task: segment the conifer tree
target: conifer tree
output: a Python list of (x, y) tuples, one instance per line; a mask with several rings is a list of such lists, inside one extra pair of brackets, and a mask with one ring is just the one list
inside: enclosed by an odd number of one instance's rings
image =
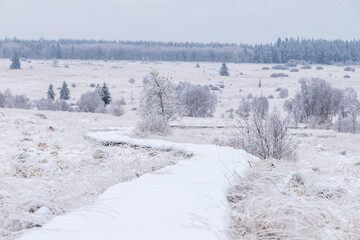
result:
[(228, 68), (227, 67), (225, 63), (223, 63), (221, 68), (220, 71), (220, 75), (223, 76), (229, 76)]
[(10, 57), (12, 64), (11, 62), (10, 69), (20, 69), (21, 63), (20, 64), (20, 59), (16, 51), (15, 51), (11, 57), (11, 59)]
[(47, 93), (47, 98), (53, 100), (55, 100), (55, 93), (53, 87), (52, 83), (51, 85), (50, 83)]
[(64, 81), (62, 87), (60, 91), (60, 99), (67, 100), (71, 99), (70, 98), (70, 91), (66, 82), (67, 81)]
[(107, 105), (110, 104), (112, 99), (111, 100), (111, 95), (108, 88), (107, 84), (104, 82), (102, 87), (101, 90), (101, 95), (100, 95), (102, 100), (106, 106)]

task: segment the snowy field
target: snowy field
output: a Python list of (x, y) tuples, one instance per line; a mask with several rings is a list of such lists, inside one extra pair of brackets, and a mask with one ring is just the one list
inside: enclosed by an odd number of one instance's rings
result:
[[(192, 164), (202, 158), (200, 153), (191, 158), (182, 154), (178, 150), (162, 151), (158, 149), (129, 146), (105, 146), (88, 138), (88, 134), (97, 129), (134, 126), (139, 118), (133, 108), (137, 107), (142, 78), (150, 71), (151, 67), (158, 69), (162, 76), (171, 77), (175, 82), (186, 81), (191, 83), (217, 86), (225, 84), (217, 93), (219, 102), (213, 119), (185, 118), (172, 123), (174, 127), (172, 135), (164, 137), (148, 135), (147, 139), (159, 139), (174, 143), (188, 143), (190, 152), (197, 153), (204, 148), (202, 144), (213, 144), (217, 138), (227, 138), (236, 132), (236, 121), (228, 117), (230, 108), (236, 110), (241, 99), (249, 94), (266, 96), (273, 95), (275, 99), (269, 99), (270, 107), (282, 108), (284, 99), (278, 99), (277, 87), (289, 88), (289, 99), (299, 90), (298, 80), (303, 77), (317, 77), (325, 79), (335, 87), (341, 88), (352, 87), (360, 94), (360, 67), (355, 65), (356, 72), (345, 72), (343, 66), (323, 66), (325, 70), (301, 69), (298, 73), (287, 70), (260, 70), (273, 65), (259, 64), (227, 64), (231, 76), (221, 77), (218, 73), (222, 63), (199, 63), (201, 68), (195, 68), (196, 63), (178, 62), (79, 61), (71, 60), (59, 60), (59, 67), (53, 67), (52, 61), (38, 60), (22, 61), (22, 70), (7, 70), (11, 62), (7, 59), (0, 59), (0, 92), (9, 89), (15, 94), (26, 94), (32, 101), (45, 97), (49, 83), (59, 88), (64, 80), (69, 83), (72, 98), (74, 104), (84, 92), (95, 90), (89, 85), (107, 82), (114, 100), (124, 97), (126, 103), (124, 116), (118, 117), (102, 114), (39, 111), (35, 110), (0, 109), (1, 144), (0, 175), (0, 238), (16, 239), (25, 231), (42, 226), (56, 215), (64, 215), (76, 209), (94, 204), (94, 209), (99, 210), (98, 199), (105, 199), (107, 195), (100, 195), (112, 185), (116, 189), (120, 186), (115, 184), (126, 181), (129, 187), (145, 185), (147, 176), (141, 174), (157, 171), (163, 167), (181, 170), (181, 164)], [(340, 133), (329, 130), (298, 129), (292, 131), (300, 142), (297, 162), (272, 161), (248, 163), (249, 157), (234, 156), (235, 160), (248, 164), (240, 170), (238, 181), (221, 181), (216, 196), (225, 197), (218, 192), (229, 190), (229, 206), (223, 208), (219, 216), (224, 222), (215, 226), (223, 226), (220, 232), (228, 232), (229, 239), (269, 239), (279, 232), (286, 234), (281, 238), (291, 237), (299, 239), (358, 239), (360, 235), (360, 206), (359, 202), (360, 180), (360, 135)], [(271, 207), (288, 211), (300, 208), (305, 211), (284, 216), (268, 211)], [(63, 227), (61, 218), (55, 218), (49, 225), (48, 229)], [(271, 73), (288, 73), (288, 78), (270, 78)], [(301, 219), (304, 225), (290, 225), (294, 219)], [(34, 235), (29, 234), (28, 239), (39, 239), (36, 231), (31, 231)], [(75, 221), (81, 221), (74, 213), (67, 215)], [(134, 84), (129, 83), (130, 78), (136, 79)], [(244, 193), (239, 186), (249, 190)], [(262, 88), (257, 87), (261, 78)], [(123, 190), (111, 190), (123, 194)], [(293, 229), (290, 235), (285, 229)], [(344, 80), (343, 75), (351, 75)], [(216, 165), (220, 161), (211, 161)]]

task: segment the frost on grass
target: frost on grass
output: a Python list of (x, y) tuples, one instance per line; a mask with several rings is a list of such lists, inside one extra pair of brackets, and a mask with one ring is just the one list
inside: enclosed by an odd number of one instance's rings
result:
[(33, 114), (23, 113), (20, 120), (17, 115), (9, 116), (3, 113), (0, 122), (0, 126), (3, 136), (0, 140), (1, 151), (0, 166), (0, 239), (15, 239), (28, 229), (42, 226), (55, 216), (64, 214), (76, 208), (82, 207), (93, 203), (101, 193), (112, 185), (138, 177), (145, 173), (155, 171), (163, 167), (173, 164), (185, 157), (175, 152), (170, 152), (126, 146), (106, 146), (87, 140), (83, 138), (81, 128), (67, 119), (65, 125), (62, 119), (58, 120), (47, 114), (47, 119), (38, 117)]
[(230, 234), (233, 239), (360, 239), (360, 205), (357, 194), (360, 188), (359, 181), (345, 177), (330, 177), (320, 174), (319, 169), (307, 169), (286, 160), (270, 160), (265, 162), (252, 163), (252, 171), (244, 178), (238, 177), (235, 183), (228, 192), (228, 201), (231, 208), (231, 229)]

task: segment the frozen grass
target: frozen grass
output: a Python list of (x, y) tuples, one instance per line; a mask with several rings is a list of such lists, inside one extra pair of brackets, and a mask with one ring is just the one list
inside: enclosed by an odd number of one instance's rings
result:
[(1, 113), (0, 126), (1, 130), (0, 147), (1, 156), (0, 161), (0, 239), (15, 239), (29, 228), (40, 227), (55, 216), (67, 213), (73, 209), (92, 204), (102, 192), (114, 184), (136, 178), (145, 173), (155, 171), (161, 168), (175, 163), (185, 157), (177, 152), (170, 152), (126, 146), (104, 146), (85, 139), (82, 135), (82, 129), (74, 123), (80, 121), (74, 114), (74, 119), (67, 119), (66, 124), (61, 120), (56, 120), (51, 117), (47, 119), (36, 116), (30, 111), (23, 111), (21, 119), (17, 117), (19, 113), (15, 113), (10, 115)]
[(231, 238), (236, 239), (360, 239), (360, 205), (358, 193), (360, 189), (360, 181), (356, 178), (336, 176), (330, 177), (320, 173), (318, 169), (308, 169), (303, 165), (280, 160), (271, 160), (252, 163), (252, 170), (246, 178), (238, 178), (235, 184), (229, 191), (228, 199), (231, 209)]

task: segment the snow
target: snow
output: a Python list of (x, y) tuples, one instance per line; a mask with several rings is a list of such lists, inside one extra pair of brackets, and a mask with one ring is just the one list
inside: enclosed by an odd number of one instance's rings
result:
[(191, 159), (184, 160), (175, 165), (167, 167), (157, 172), (145, 175), (132, 181), (118, 184), (105, 191), (93, 205), (56, 218), (39, 230), (35, 230), (23, 235), (22, 240), (43, 239), (51, 240), (76, 239), (80, 240), (103, 239), (159, 239), (227, 239), (227, 225), (229, 211), (226, 198), (227, 188), (235, 170), (242, 175), (247, 170), (248, 164), (247, 160), (251, 160), (255, 158), (241, 150), (210, 145), (179, 144), (161, 140), (135, 139), (123, 135), (125, 131), (95, 132), (89, 133), (87, 137), (103, 142), (115, 142), (161, 149), (172, 149), (195, 154)]

